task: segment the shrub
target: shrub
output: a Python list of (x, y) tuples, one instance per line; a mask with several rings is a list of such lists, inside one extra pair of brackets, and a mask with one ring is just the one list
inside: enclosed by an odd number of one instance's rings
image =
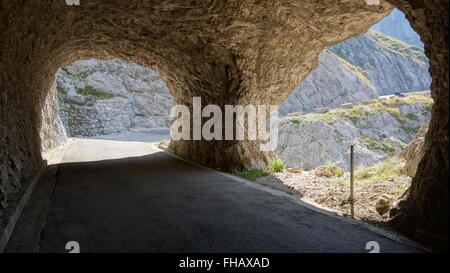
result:
[(370, 138), (369, 138), (364, 141), (366, 141), (366, 145), (369, 149), (374, 150), (381, 150), (386, 153), (390, 155), (392, 155), (396, 150), (392, 145), (388, 143), (388, 140), (382, 141), (384, 142), (379, 142), (378, 140)]
[(416, 115), (412, 113), (408, 113), (406, 116), (409, 120), (416, 121), (420, 120), (419, 119)]
[(254, 181), (261, 177), (267, 176), (268, 174), (267, 172), (260, 170), (252, 170), (239, 174), (243, 177), (249, 180)]
[(62, 87), (61, 86), (57, 86), (57, 91), (62, 94), (67, 94), (68, 93), (67, 90), (66, 90)]
[(396, 150), (392, 145), (385, 141), (384, 140), (381, 144), (382, 148), (380, 149), (382, 150), (389, 155), (391, 155), (392, 156), (395, 152)]
[(268, 166), (268, 170), (271, 172), (281, 172), (285, 170), (285, 165), (284, 161), (280, 160), (273, 160)]

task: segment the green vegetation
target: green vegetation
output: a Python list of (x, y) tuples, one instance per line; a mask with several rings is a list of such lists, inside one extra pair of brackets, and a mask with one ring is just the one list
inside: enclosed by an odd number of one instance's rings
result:
[(425, 53), (423, 49), (413, 45), (404, 42), (383, 34), (377, 31), (369, 30), (369, 34), (373, 37), (373, 40), (379, 44), (382, 48), (382, 50), (388, 54), (391, 53), (397, 54), (418, 64), (424, 67), (427, 66)]
[(390, 179), (396, 178), (401, 175), (405, 164), (405, 162), (402, 158), (392, 157), (378, 163), (373, 166), (369, 167), (364, 167), (357, 169), (355, 173), (355, 177), (358, 182), (363, 181), (368, 181), (373, 182)]
[(285, 165), (284, 161), (280, 160), (273, 160), (268, 166), (268, 170), (273, 173), (274, 172), (281, 172), (285, 170)]
[(368, 148), (374, 150), (381, 150), (389, 155), (393, 155), (394, 154), (396, 150), (389, 142), (389, 140), (385, 140), (381, 142), (376, 139), (370, 138), (363, 138), (363, 141), (365, 141)]
[[(81, 72), (73, 76), (77, 76), (79, 78), (83, 79), (92, 74), (96, 72), (97, 70), (93, 68), (87, 71)], [(70, 74), (66, 69), (65, 72)]]
[(107, 99), (115, 97), (117, 95), (100, 90), (98, 90), (93, 87), (89, 85), (88, 85), (83, 88), (79, 88), (76, 90), (77, 94), (83, 95), (86, 96), (86, 95), (93, 96), (97, 97), (101, 99)]
[(268, 174), (267, 172), (260, 170), (250, 170), (252, 171), (243, 172), (245, 173), (240, 173), (241, 176), (249, 180), (254, 181), (261, 177), (267, 176)]
[(406, 99), (405, 98), (397, 97), (391, 97), (391, 98), (384, 100), (379, 101), (383, 106), (390, 107), (396, 107), (396, 108), (403, 105), (407, 105), (408, 103)]
[(417, 134), (420, 128), (416, 128), (405, 126), (401, 126), (401, 130), (402, 128), (406, 133), (411, 134)]
[(421, 102), (432, 103), (434, 102), (432, 98), (428, 96), (419, 94), (417, 93), (414, 93), (410, 94), (406, 94), (406, 98), (403, 98), (408, 102)]
[(356, 106), (350, 109), (343, 109), (339, 108), (330, 110), (328, 112), (315, 115), (311, 118), (314, 120), (322, 120), (328, 123), (332, 124), (345, 119), (348, 119), (355, 123), (357, 120), (362, 118), (368, 115), (368, 111), (365, 111), (362, 107), (358, 106)]
[(291, 119), (292, 123), (297, 124), (301, 123), (301, 118), (299, 116), (295, 116)]
[(402, 114), (400, 110), (401, 109), (395, 108), (386, 108), (386, 111), (396, 119), (401, 124), (405, 122), (405, 119)]
[(170, 142), (169, 140), (162, 140), (164, 141), (160, 141), (158, 144), (158, 147), (167, 148), (169, 146)]
[(68, 99), (64, 99), (63, 103), (64, 102), (65, 104), (74, 105), (85, 106), (88, 105), (84, 102), (81, 102)]
[(408, 94), (413, 95), (429, 96), (430, 96), (431, 92), (431, 90), (425, 90), (423, 91), (416, 91), (408, 93)]
[(57, 87), (57, 91), (62, 94), (66, 94), (69, 92), (61, 86), (58, 85)]
[(405, 116), (410, 120), (414, 121), (418, 121), (419, 119), (415, 114), (409, 113)]
[(406, 118), (413, 119), (415, 115), (411, 114), (406, 117), (403, 116), (399, 108), (401, 105), (405, 105), (417, 103), (425, 103), (424, 114), (430, 111), (434, 101), (430, 98), (422, 95), (415, 94), (409, 95), (409, 94), (405, 97), (396, 97), (386, 100), (372, 100), (366, 104), (356, 105), (351, 108), (339, 108), (331, 109), (325, 113), (314, 113), (308, 117), (304, 116), (299, 117), (300, 120), (307, 118), (313, 120), (322, 120), (330, 124), (333, 124), (342, 120), (347, 119), (355, 123), (360, 119), (381, 113), (386, 112), (393, 116), (401, 124), (405, 123)]
[(421, 112), (425, 115), (431, 112), (432, 110), (433, 103), (429, 103), (429, 101), (424, 107), (423, 112)]

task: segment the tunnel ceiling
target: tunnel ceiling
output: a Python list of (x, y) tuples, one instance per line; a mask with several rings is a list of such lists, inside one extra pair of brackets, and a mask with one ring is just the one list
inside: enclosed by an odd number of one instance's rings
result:
[[(64, 0), (32, 1), (1, 0), (0, 5), (0, 50), (0, 127), (1, 191), (5, 197), (20, 188), (20, 181), (33, 176), (42, 166), (39, 144), (40, 108), (59, 68), (79, 59), (91, 58), (106, 59), (117, 58), (138, 63), (158, 70), (170, 89), (176, 103), (190, 104), (192, 96), (201, 96), (204, 104), (281, 104), (298, 83), (317, 66), (319, 53), (327, 46), (366, 32), (368, 28), (387, 15), (394, 6), (405, 12), (425, 43), (433, 78), (432, 92), (435, 104), (426, 146), (429, 152), (420, 166), (409, 195), (405, 197), (402, 206), (409, 209), (394, 213), (400, 226), (417, 216), (423, 228), (432, 229), (444, 220), (439, 213), (425, 217), (422, 211), (414, 212), (420, 206), (426, 211), (431, 209), (426, 196), (434, 196), (439, 200), (448, 200), (448, 194), (438, 194), (437, 190), (448, 189), (448, 184), (436, 181), (448, 174), (448, 159), (443, 157), (448, 148), (436, 149), (448, 142), (448, 133), (443, 127), (448, 125), (448, 48), (444, 45), (448, 44), (448, 0), (399, 0), (381, 1), (381, 5), (367, 5), (365, 0), (313, 0), (283, 1), (266, 0), (194, 1), (168, 0), (164, 1), (82, 0), (80, 6), (67, 6)], [(260, 152), (254, 142), (179, 141), (171, 143), (171, 148), (175, 153), (203, 164), (230, 170), (264, 167), (274, 154)], [(448, 226), (448, 204), (439, 208), (447, 211), (447, 219), (444, 225)], [(432, 177), (431, 171), (437, 172), (437, 178)]]

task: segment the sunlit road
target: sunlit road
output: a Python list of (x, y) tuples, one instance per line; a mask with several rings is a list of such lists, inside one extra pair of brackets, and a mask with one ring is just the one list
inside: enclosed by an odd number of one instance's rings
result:
[(33, 251), (48, 252), (69, 252), (65, 249), (67, 241), (77, 241), (81, 252), (369, 252), (365, 248), (367, 241), (379, 242), (381, 252), (417, 252), (415, 248), (382, 236), (367, 229), (316, 212), (281, 197), (250, 187), (244, 183), (185, 162), (157, 149), (149, 143), (91, 139), (77, 139), (65, 152), (62, 163), (53, 174), (49, 173), (38, 185), (25, 210), (7, 249), (11, 252)]

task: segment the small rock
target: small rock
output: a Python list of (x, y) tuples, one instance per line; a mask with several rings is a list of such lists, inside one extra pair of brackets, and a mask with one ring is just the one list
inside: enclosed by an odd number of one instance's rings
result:
[(299, 167), (295, 167), (297, 168), (289, 168), (287, 171), (291, 173), (301, 173), (303, 172), (303, 168)]
[(378, 213), (382, 216), (386, 214), (390, 209), (393, 199), (390, 195), (386, 194), (382, 194), (376, 203), (375, 207)]

